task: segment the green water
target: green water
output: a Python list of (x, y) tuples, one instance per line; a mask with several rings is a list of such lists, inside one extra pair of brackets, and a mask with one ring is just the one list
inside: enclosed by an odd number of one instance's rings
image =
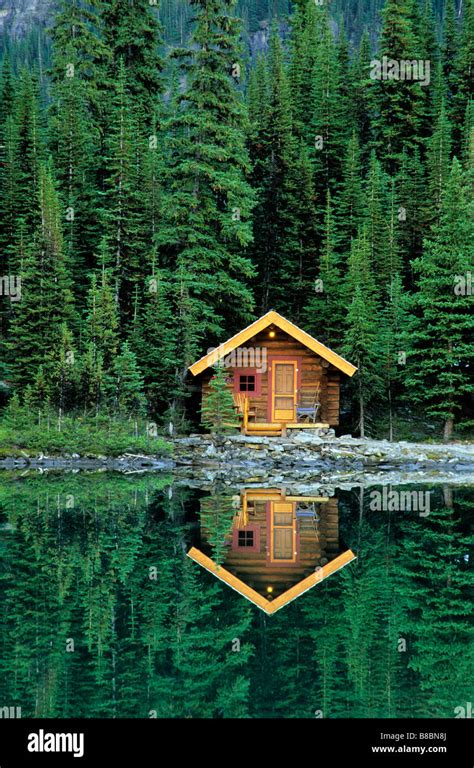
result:
[(20, 707), (22, 717), (328, 717), (456, 717), (473, 699), (472, 553), (473, 488), (440, 486), (431, 488), (429, 515), (413, 511), (373, 511), (368, 490), (335, 490), (339, 500), (339, 531), (345, 545), (358, 554), (355, 561), (270, 617), (190, 560), (185, 553), (199, 534), (202, 499), (220, 504), (228, 492), (224, 486), (201, 492), (160, 474), (122, 476), (105, 474), (20, 477), (4, 473), (0, 478), (1, 623), (0, 628), (0, 707)]

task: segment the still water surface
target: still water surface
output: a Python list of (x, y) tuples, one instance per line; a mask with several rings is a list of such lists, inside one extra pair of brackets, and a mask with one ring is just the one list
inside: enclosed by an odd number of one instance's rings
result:
[[(474, 488), (443, 485), (391, 487), (392, 497), (379, 488), (259, 488), (250, 482), (236, 488), (220, 483), (204, 487), (166, 475), (57, 474), (24, 477), (4, 473), (0, 479), (0, 707), (20, 707), (22, 717), (351, 717), (458, 717), (473, 701), (472, 544)], [(187, 555), (196, 550), (271, 603), (313, 573), (326, 574), (328, 565), (349, 550), (355, 558), (270, 616)], [(411, 509), (400, 492), (411, 492)]]

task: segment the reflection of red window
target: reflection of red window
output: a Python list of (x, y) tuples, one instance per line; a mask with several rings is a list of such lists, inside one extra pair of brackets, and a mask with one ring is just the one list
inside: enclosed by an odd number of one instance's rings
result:
[(241, 393), (246, 395), (249, 397), (261, 395), (261, 374), (257, 372), (257, 369), (253, 368), (249, 368), (245, 369), (234, 369), (234, 393)]
[(242, 552), (260, 552), (260, 529), (258, 525), (250, 525), (240, 528), (235, 528), (233, 531), (232, 549)]

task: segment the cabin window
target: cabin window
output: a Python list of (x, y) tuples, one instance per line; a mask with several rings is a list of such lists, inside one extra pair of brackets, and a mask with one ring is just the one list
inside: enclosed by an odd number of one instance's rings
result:
[(236, 369), (234, 372), (234, 392), (245, 394), (249, 397), (261, 395), (261, 374), (255, 369)]
[(260, 552), (260, 530), (258, 525), (252, 524), (244, 527), (234, 528), (233, 532), (232, 549), (244, 552)]
[(238, 530), (238, 543), (239, 547), (254, 547), (254, 530)]
[(255, 392), (256, 386), (256, 375), (239, 375), (239, 386), (240, 392)]

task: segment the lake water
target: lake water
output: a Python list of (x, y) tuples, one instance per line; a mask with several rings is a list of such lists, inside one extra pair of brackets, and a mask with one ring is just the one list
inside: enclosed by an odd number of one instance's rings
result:
[[(21, 476), (4, 472), (0, 477), (1, 624), (0, 629), (0, 708), (21, 708), (21, 717), (263, 717), (342, 718), (459, 717), (474, 702), (473, 681), (472, 565), (473, 487), (460, 485), (336, 487), (313, 482), (293, 487), (259, 487), (251, 478), (237, 487), (159, 474), (49, 474)], [(243, 584), (270, 607), (316, 573), (316, 584), (270, 615), (187, 555), (196, 551), (237, 584)], [(331, 574), (331, 567), (349, 551), (354, 558)]]

